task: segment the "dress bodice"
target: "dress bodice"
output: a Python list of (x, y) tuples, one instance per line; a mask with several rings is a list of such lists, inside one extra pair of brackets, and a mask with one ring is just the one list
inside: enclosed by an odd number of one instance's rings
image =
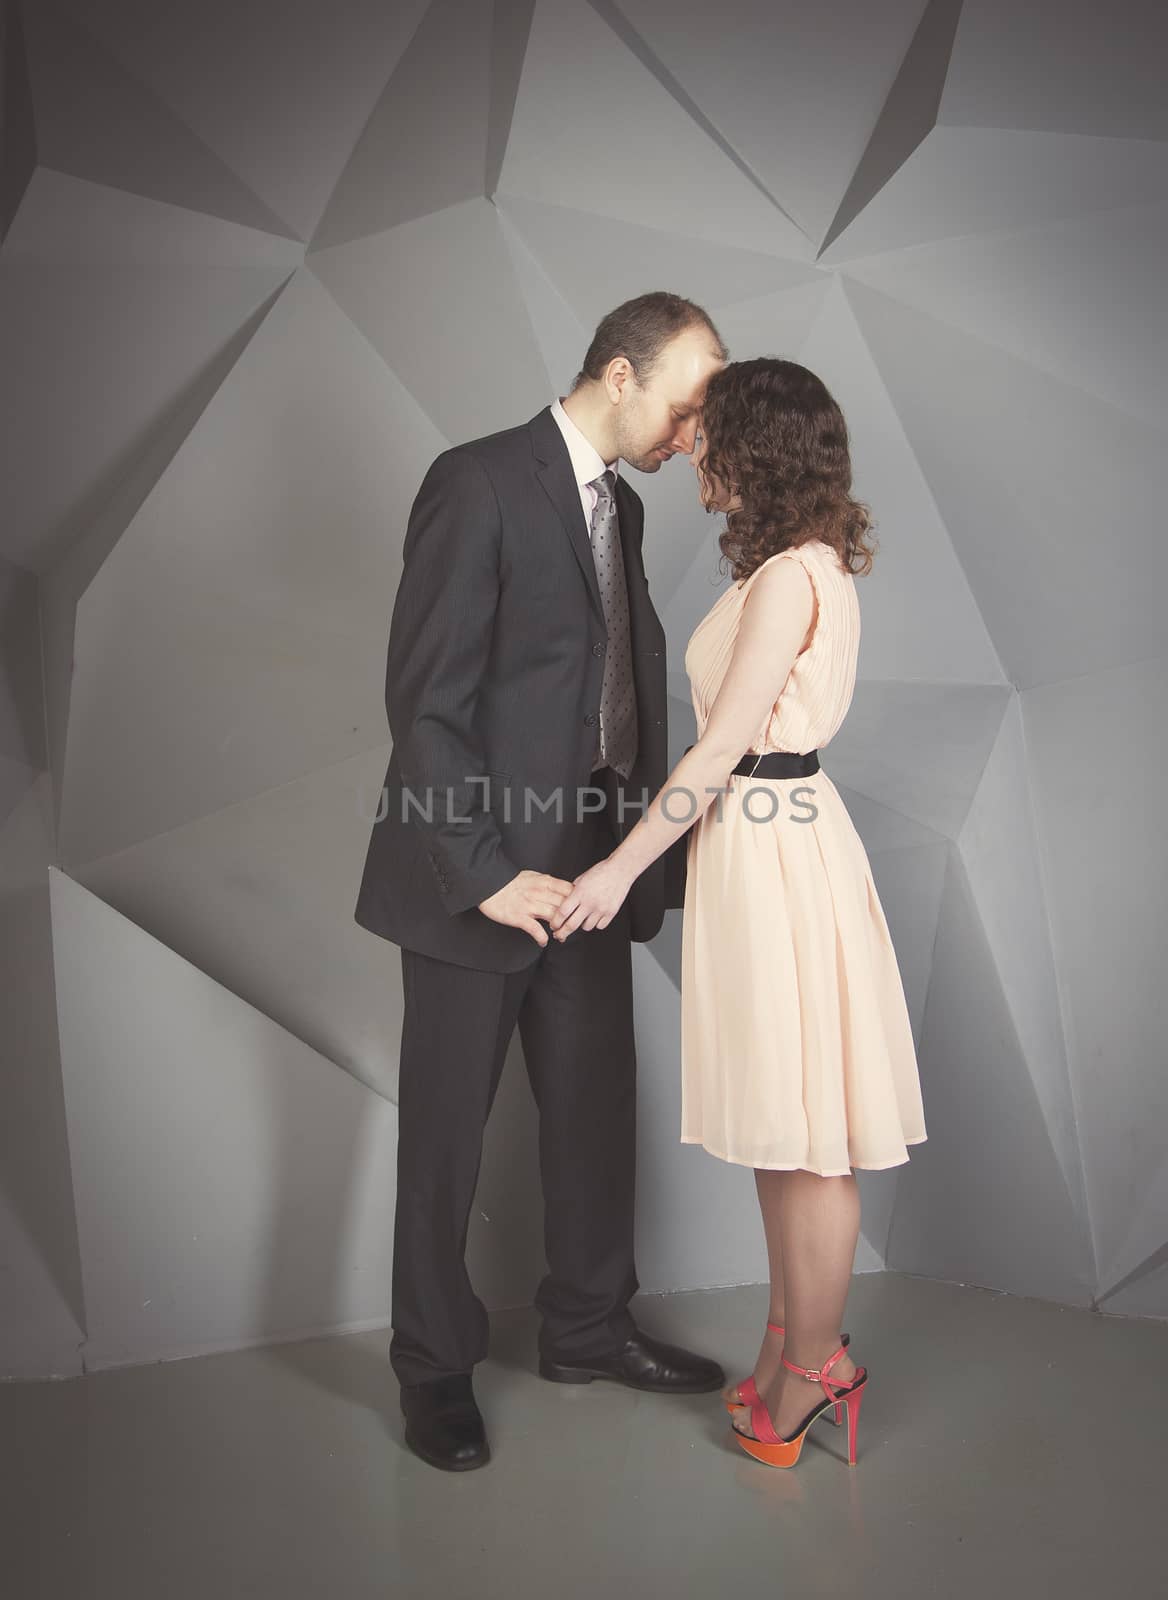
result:
[(765, 721), (748, 748), (761, 752), (790, 751), (801, 753), (823, 749), (839, 729), (849, 709), (855, 685), (860, 634), (860, 613), (853, 575), (842, 567), (833, 548), (817, 539), (769, 557), (749, 576), (724, 590), (690, 636), (684, 658), (700, 738), (731, 659), (742, 612), (750, 586), (765, 567), (778, 560), (798, 560), (808, 573), (815, 591), (817, 607), (811, 638), (800, 652)]

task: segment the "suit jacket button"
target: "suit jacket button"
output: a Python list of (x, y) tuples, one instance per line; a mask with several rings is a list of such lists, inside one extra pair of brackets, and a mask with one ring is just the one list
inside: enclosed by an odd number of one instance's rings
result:
[(584, 719), (587, 726), (595, 726), (598, 720), (596, 714), (588, 713)]
[(592, 653), (595, 657), (599, 657), (603, 655), (605, 647), (603, 643), (597, 642), (592, 645)]

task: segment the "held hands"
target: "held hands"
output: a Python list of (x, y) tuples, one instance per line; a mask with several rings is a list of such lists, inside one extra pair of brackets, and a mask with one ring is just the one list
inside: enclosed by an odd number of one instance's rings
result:
[(631, 880), (610, 855), (570, 882), (538, 871), (524, 869), (492, 896), (480, 903), (478, 909), (494, 921), (519, 928), (526, 932), (543, 948), (549, 940), (540, 925), (540, 919), (547, 921), (554, 937), (562, 943), (582, 925), (586, 931), (607, 927), (619, 910), (631, 886)]
[(480, 903), (478, 909), (493, 921), (523, 929), (542, 947), (547, 945), (548, 939), (537, 918), (549, 919), (563, 899), (573, 888), (572, 883), (535, 870), (523, 869), (492, 896)]
[(607, 927), (619, 910), (631, 887), (631, 880), (613, 854), (597, 863), (575, 879), (552, 916), (549, 925), (555, 938), (562, 943), (581, 925), (586, 931)]

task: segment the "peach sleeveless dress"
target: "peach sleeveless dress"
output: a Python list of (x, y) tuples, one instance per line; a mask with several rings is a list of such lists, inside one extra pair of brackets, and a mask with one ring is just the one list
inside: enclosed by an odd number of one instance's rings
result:
[[(886, 1168), (908, 1161), (908, 1146), (926, 1140), (917, 1061), (898, 965), (864, 846), (834, 785), (822, 769), (809, 778), (767, 779), (733, 776), (688, 834), (681, 968), (682, 1143), (697, 1143), (726, 1161), (760, 1168), (803, 1169), (822, 1175), (848, 1174), (852, 1168)], [(772, 556), (746, 579), (725, 589), (689, 638), (685, 660), (700, 737), (730, 661), (743, 606), (758, 571), (775, 560), (797, 559), (812, 578), (818, 606), (813, 631), (750, 749), (822, 752), (845, 719), (854, 689), (861, 626), (855, 582), (828, 545), (817, 540)]]

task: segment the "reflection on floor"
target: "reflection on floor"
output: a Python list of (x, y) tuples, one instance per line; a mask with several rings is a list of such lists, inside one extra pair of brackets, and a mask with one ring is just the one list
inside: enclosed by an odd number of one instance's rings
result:
[[(384, 1331), (106, 1372), (67, 1382), (0, 1386), (0, 1431), (8, 1483), (0, 1487), (0, 1591), (13, 1600), (237, 1600), (273, 1597), (595, 1600), (595, 1596), (712, 1597), (729, 1589), (802, 1600), (804, 1596), (1073, 1598), (1159, 1587), (1168, 1419), (1168, 1325), (1107, 1316), (889, 1272), (855, 1278), (846, 1314), (853, 1358), (871, 1371), (854, 1468), (847, 1467), (844, 1431), (817, 1424), (792, 1471), (757, 1465), (734, 1446), (718, 1396), (648, 1397), (607, 1382), (566, 1388), (535, 1375), (535, 1316), (528, 1308), (494, 1317), (491, 1356), (474, 1375), (494, 1454), (484, 1470), (441, 1474), (406, 1451)], [(766, 1318), (766, 1288), (754, 1286), (638, 1299), (633, 1308), (645, 1329), (718, 1358), (734, 1378), (749, 1372)]]

